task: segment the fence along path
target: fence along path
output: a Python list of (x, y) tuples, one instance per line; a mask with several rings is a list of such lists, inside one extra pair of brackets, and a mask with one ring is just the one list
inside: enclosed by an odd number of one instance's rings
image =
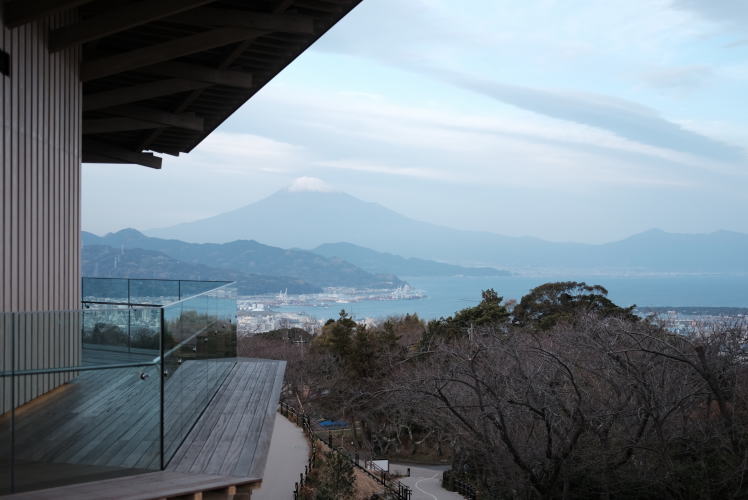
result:
[(388, 497), (398, 500), (411, 500), (412, 490), (380, 468), (376, 475), (366, 468), (361, 466), (357, 455), (352, 455), (342, 448), (334, 447), (330, 438), (326, 441), (312, 429), (310, 418), (287, 404), (280, 402), (280, 409), (281, 414), (301, 427), (311, 442), (311, 452), (308, 464), (305, 468), (305, 472), (300, 474), (300, 481), (296, 483), (294, 491), (294, 500), (298, 500), (298, 495), (306, 480), (306, 476), (317, 465), (318, 442), (324, 443), (334, 452), (343, 456), (359, 469), (383, 486)]

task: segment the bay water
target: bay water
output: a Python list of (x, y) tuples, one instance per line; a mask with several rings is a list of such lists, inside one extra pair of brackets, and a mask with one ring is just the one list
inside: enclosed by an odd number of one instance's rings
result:
[(492, 288), (506, 299), (519, 299), (533, 288), (544, 283), (555, 281), (583, 281), (589, 284), (600, 284), (608, 290), (610, 299), (618, 305), (659, 306), (681, 307), (692, 306), (723, 307), (748, 307), (748, 275), (653, 275), (619, 276), (564, 274), (545, 275), (522, 275), (483, 277), (403, 277), (411, 286), (424, 292), (427, 296), (420, 299), (398, 300), (371, 300), (322, 306), (280, 306), (273, 308), (278, 311), (304, 313), (320, 319), (336, 318), (341, 309), (345, 309), (357, 319), (372, 318), (383, 318), (415, 313), (426, 320), (454, 314), (458, 310), (478, 304), (481, 298), (481, 290)]

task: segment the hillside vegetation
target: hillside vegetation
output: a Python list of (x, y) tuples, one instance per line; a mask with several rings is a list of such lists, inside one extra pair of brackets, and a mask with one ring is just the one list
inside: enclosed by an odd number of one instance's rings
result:
[(517, 304), (507, 303), (494, 290), (484, 290), (481, 304), (426, 324), (415, 316), (393, 318), (372, 328), (355, 322), (342, 310), (307, 347), (262, 337), (243, 339), (241, 353), (288, 359), (285, 400), (310, 414), (350, 421), (353, 448), (364, 456), (451, 461), (453, 476), (474, 485), (479, 498), (561, 499), (640, 498), (648, 499), (717, 498), (746, 498), (748, 487), (743, 479), (748, 448), (748, 372), (744, 346), (748, 344), (748, 329), (744, 323), (717, 325), (686, 337), (673, 334), (662, 325), (635, 317), (630, 309), (613, 304), (602, 287), (572, 282), (547, 284), (533, 290)]

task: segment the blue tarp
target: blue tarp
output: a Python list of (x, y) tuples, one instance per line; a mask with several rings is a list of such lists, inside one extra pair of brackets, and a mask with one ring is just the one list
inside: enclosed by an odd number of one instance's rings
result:
[(347, 427), (348, 423), (344, 421), (340, 420), (336, 421), (330, 420), (324, 420), (318, 423), (322, 427)]

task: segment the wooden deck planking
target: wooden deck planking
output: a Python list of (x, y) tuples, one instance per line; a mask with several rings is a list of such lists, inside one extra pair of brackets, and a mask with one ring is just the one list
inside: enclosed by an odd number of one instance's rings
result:
[[(247, 380), (238, 386), (238, 390), (232, 392), (226, 391), (220, 395), (219, 403), (222, 399), (229, 398), (228, 401), (233, 404), (222, 411), (224, 425), (215, 427), (205, 444), (206, 448), (210, 450), (210, 454), (204, 453), (205, 461), (201, 464), (195, 464), (203, 471), (210, 474), (221, 472), (223, 463), (227, 457), (228, 450), (232, 442), (245, 435), (244, 431), (251, 432), (251, 425), (240, 425), (244, 416), (250, 415), (262, 401), (263, 396), (262, 391), (269, 372), (268, 365), (258, 364), (259, 370), (255, 378)], [(249, 372), (245, 365), (236, 367), (237, 372)], [(243, 389), (251, 386), (250, 390)]]
[[(196, 459), (200, 456), (204, 449), (207, 441), (215, 428), (222, 428), (225, 424), (226, 415), (232, 403), (231, 401), (224, 410), (220, 412), (214, 411), (206, 413), (196, 426), (194, 432), (190, 437), (180, 448), (172, 460), (173, 470), (184, 472), (190, 471)], [(224, 391), (234, 391), (236, 387), (246, 383), (255, 372), (259, 371), (260, 364), (255, 364), (248, 370), (243, 371), (241, 376), (230, 376), (225, 385), (219, 392), (220, 395)], [(209, 457), (210, 450), (206, 450), (205, 455)]]
[(285, 368), (285, 361), (247, 360), (238, 361), (224, 385), (186, 440), (183, 446), (168, 465), (167, 470), (189, 473), (204, 473), (240, 477), (261, 477), (264, 470), (274, 418)]
[(157, 376), (144, 381), (140, 379), (139, 372), (131, 373), (132, 368), (99, 373), (85, 372), (61, 391), (56, 399), (48, 401), (44, 412), (32, 411), (24, 415), (25, 429), (16, 428), (16, 453), (18, 458), (32, 461), (85, 463), (79, 453), (92, 449), (101, 442), (106, 432), (118, 432), (117, 423), (129, 421), (135, 422), (147, 412), (158, 411), (159, 390)]
[(258, 478), (240, 478), (201, 474), (186, 474), (170, 471), (159, 471), (125, 477), (92, 482), (15, 494), (4, 497), (10, 500), (57, 500), (63, 498), (73, 498), (77, 500), (144, 500), (158, 498), (175, 497), (203, 491), (219, 490), (234, 486), (249, 485), (260, 482)]
[[(16, 425), (17, 451), (20, 457), (31, 460), (56, 461), (64, 460), (64, 455), (76, 451), (75, 444), (90, 435), (95, 435), (99, 428), (108, 424), (107, 413), (116, 415), (128, 407), (127, 402), (133, 400), (133, 392), (142, 399), (146, 394), (151, 401), (158, 401), (158, 386), (151, 384), (142, 384), (138, 373), (131, 373), (126, 370), (113, 370), (108, 373), (86, 373), (63, 389), (56, 400), (51, 401), (43, 414), (33, 411), (24, 415), (25, 426), (22, 430)], [(20, 421), (17, 414), (16, 424)]]
[(276, 385), (277, 377), (269, 375), (264, 382), (261, 398), (258, 404), (254, 407), (252, 412), (246, 412), (242, 421), (243, 425), (249, 426), (250, 431), (243, 436), (238, 436), (232, 440), (221, 467), (229, 474), (244, 474), (249, 475), (249, 471), (256, 465), (255, 458), (262, 458), (261, 468), (263, 472), (266, 458), (262, 453), (256, 455), (259, 441), (269, 428), (271, 435), (274, 421), (268, 426), (265, 420), (265, 414), (269, 404), (273, 409), (274, 414), (277, 407), (278, 396), (272, 401), (273, 389)]
[[(16, 417), (16, 455), (19, 460), (28, 461), (87, 464), (92, 465), (122, 465), (126, 462), (130, 466), (138, 468), (158, 467), (159, 425), (159, 384), (157, 367), (143, 369), (152, 372), (147, 380), (140, 380), (140, 368), (115, 369), (98, 372), (82, 372), (77, 379), (33, 407), (18, 411)], [(174, 374), (174, 381), (185, 389), (177, 394), (167, 388), (167, 400), (178, 406), (180, 397), (187, 397), (186, 404), (192, 405), (204, 396), (193, 391), (197, 385), (205, 386), (208, 382), (202, 377), (209, 372), (215, 380), (223, 369), (203, 370), (206, 360), (185, 362)], [(165, 412), (165, 427), (171, 430), (171, 419), (184, 416), (179, 411)], [(182, 439), (170, 431), (175, 441), (173, 448), (177, 447)], [(8, 426), (4, 424), (0, 438), (5, 440)], [(141, 457), (131, 456), (135, 449), (143, 451)], [(151, 443), (150, 450), (143, 442)], [(182, 438), (188, 432), (184, 428)]]
[[(212, 390), (206, 392), (206, 387), (217, 387), (223, 383), (229, 375), (234, 364), (221, 361), (211, 361), (207, 364), (202, 366), (206, 368), (205, 374), (200, 374), (196, 377), (183, 378), (178, 381), (178, 389), (173, 386), (174, 379), (167, 381), (164, 411), (164, 417), (166, 422), (165, 447), (167, 460), (175, 454), (209, 400), (201, 401), (203, 397), (212, 397), (216, 391)], [(194, 361), (189, 361), (184, 364), (194, 363)], [(179, 374), (180, 369), (175, 373)]]
[[(256, 432), (255, 415), (260, 407), (264, 405), (269, 397), (268, 382), (274, 379), (274, 370), (265, 369), (261, 378), (257, 380), (253, 396), (254, 404), (244, 406), (244, 410), (235, 412), (222, 433), (219, 441), (214, 450), (210, 460), (205, 471), (229, 471), (231, 466), (241, 458), (242, 454), (248, 450), (241, 447), (242, 443)], [(233, 431), (237, 428), (246, 430), (246, 432), (237, 433)]]
[[(165, 423), (171, 441), (164, 444), (176, 453), (166, 469), (176, 473), (232, 478), (234, 482), (261, 478), (265, 466), (275, 411), (282, 383), (285, 362), (239, 358), (234, 362), (199, 360), (187, 360), (166, 380)], [(128, 467), (138, 470), (159, 468), (159, 386), (158, 367), (105, 370), (101, 372), (83, 372), (72, 382), (55, 392), (20, 409), (17, 415), (16, 458), (27, 467), (69, 464), (94, 467)], [(222, 383), (207, 408), (191, 429), (187, 429), (198, 415), (191, 408), (209, 395), (203, 389), (218, 382)], [(0, 419), (0, 441), (9, 439), (6, 422)], [(140, 370), (151, 372), (145, 381), (140, 378)]]

